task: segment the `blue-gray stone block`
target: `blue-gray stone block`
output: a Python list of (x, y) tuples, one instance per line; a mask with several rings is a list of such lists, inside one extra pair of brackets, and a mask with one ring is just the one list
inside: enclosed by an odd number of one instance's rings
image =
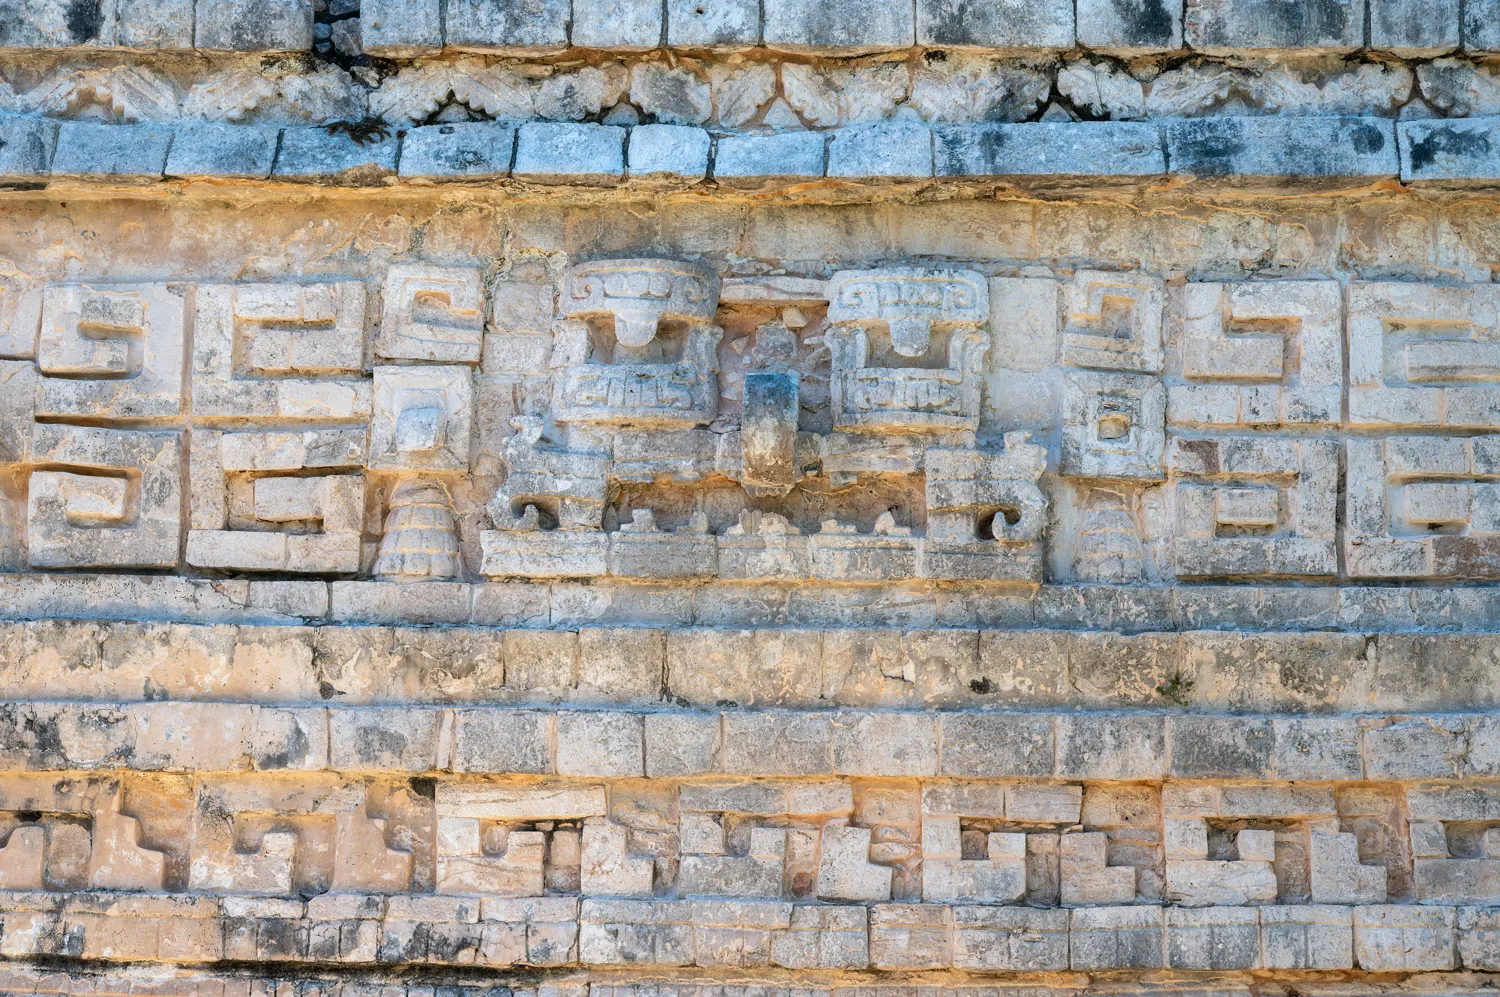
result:
[(626, 128), (586, 123), (526, 123), (519, 128), (513, 177), (536, 182), (607, 183), (617, 181), (624, 174), (624, 147)]
[(1468, 119), (1426, 119), (1402, 122), (1398, 125), (1401, 151), (1401, 178), (1407, 182), (1440, 181), (1486, 181), (1500, 184), (1500, 116)]
[(509, 174), (515, 142), (515, 128), (498, 123), (470, 122), (423, 126), (410, 130), (402, 141), (399, 175), (403, 179), (459, 180), (503, 177)]
[(829, 146), (827, 175), (831, 177), (852, 178), (920, 178), (933, 176), (933, 132), (924, 125), (904, 123), (882, 123), (878, 124), (849, 126), (834, 132)]
[(299, 127), (283, 129), (280, 147), (272, 175), (283, 179), (342, 185), (362, 185), (380, 182), (396, 173), (399, 140), (391, 133), (385, 137), (373, 136), (361, 143), (347, 133), (320, 127)]
[(68, 176), (130, 180), (154, 180), (162, 177), (173, 136), (171, 127), (156, 125), (118, 125), (68, 121), (61, 124), (52, 161), (52, 175), (59, 177)]
[(567, 30), (571, 14), (570, 0), (447, 0), (444, 29), (446, 45), (461, 49), (518, 53), (537, 53), (563, 50), (568, 44)]
[(1170, 122), (1166, 130), (1170, 171), (1174, 175), (1214, 178), (1246, 177), (1371, 179), (1396, 176), (1399, 168), (1394, 123), (1385, 119), (1262, 116), (1191, 119)]
[(1188, 47), (1212, 54), (1233, 54), (1238, 50), (1321, 50), (1345, 52), (1360, 48), (1364, 43), (1365, 0), (1187, 0), (1184, 21), (1184, 37)]
[(826, 139), (824, 133), (807, 131), (790, 131), (781, 133), (723, 136), (718, 139), (714, 162), (714, 174), (717, 179), (733, 180), (737, 178), (820, 178), (824, 175)]
[(1158, 125), (1120, 122), (1061, 122), (949, 126), (937, 129), (936, 163), (938, 176), (993, 176), (1140, 177), (1166, 174), (1166, 164)]
[(58, 126), (56, 122), (39, 118), (16, 116), (0, 116), (0, 180), (46, 178), (50, 173), (51, 161), (57, 138)]
[(165, 165), (167, 176), (260, 179), (269, 178), (274, 162), (279, 131), (275, 128), (221, 123), (199, 122), (179, 126)]
[(916, 0), (917, 44), (930, 47), (994, 49), (1021, 48), (1043, 48), (1066, 49), (1074, 45), (1074, 4), (1044, 0)]
[(1460, 0), (1368, 0), (1370, 8), (1370, 47), (1410, 58), (1430, 57), (1453, 51), (1459, 47), (1462, 16)]
[(904, 48), (915, 44), (914, 5), (905, 2), (859, 3), (852, 0), (772, 0), (764, 4), (764, 41), (769, 48), (787, 50), (830, 49), (846, 54)]
[(636, 126), (631, 129), (628, 142), (628, 169), (632, 176), (663, 174), (675, 177), (701, 179), (707, 174), (711, 141), (708, 132), (702, 129), (686, 126), (652, 124)]
[(1077, 40), (1080, 45), (1097, 51), (1123, 55), (1130, 55), (1177, 50), (1183, 48), (1183, 0), (1077, 0)]

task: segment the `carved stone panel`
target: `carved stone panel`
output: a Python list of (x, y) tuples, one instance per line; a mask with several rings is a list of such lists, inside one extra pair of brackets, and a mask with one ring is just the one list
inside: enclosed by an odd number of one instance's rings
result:
[(1350, 376), (1349, 417), (1353, 426), (1500, 429), (1500, 287), (1485, 284), (1445, 285), (1419, 283), (1351, 281), (1347, 293)]
[(1333, 441), (1239, 438), (1211, 440), (1173, 440), (1168, 456), (1175, 516), (1174, 560), (1178, 576), (1330, 575), (1336, 572), (1336, 507), (1339, 465), (1337, 447)]
[(1449, 438), (1397, 436), (1380, 439), (1353, 439), (1348, 442), (1346, 558), (1350, 574), (1359, 577), (1412, 578), (1494, 578), (1500, 573), (1500, 436)]

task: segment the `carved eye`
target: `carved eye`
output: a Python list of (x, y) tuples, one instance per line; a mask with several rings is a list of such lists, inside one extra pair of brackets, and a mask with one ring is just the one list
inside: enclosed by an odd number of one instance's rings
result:
[(1128, 437), (1130, 431), (1131, 423), (1129, 416), (1122, 414), (1110, 414), (1099, 417), (1097, 431), (1097, 437), (1101, 440), (1119, 440)]

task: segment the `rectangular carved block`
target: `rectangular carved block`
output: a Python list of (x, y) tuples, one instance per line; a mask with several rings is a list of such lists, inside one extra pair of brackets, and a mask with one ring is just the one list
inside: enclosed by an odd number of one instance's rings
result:
[(1500, 429), (1500, 287), (1474, 284), (1453, 286), (1412, 283), (1355, 281), (1348, 286), (1347, 297), (1350, 376), (1349, 419), (1353, 426)]
[(1240, 438), (1219, 440), (1174, 440), (1167, 459), (1173, 475), (1172, 493), (1177, 513), (1173, 563), (1178, 577), (1269, 575), (1332, 575), (1336, 569), (1335, 541), (1338, 458), (1335, 442), (1320, 440), (1281, 440)]
[(1356, 577), (1418, 578), (1423, 577), (1495, 578), (1494, 555), (1500, 551), (1500, 435), (1465, 438), (1395, 437), (1383, 439), (1353, 439), (1348, 442), (1346, 558), (1350, 574)]
[(41, 330), (36, 342), (36, 362), (41, 375), (37, 388), (36, 411), (40, 416), (133, 419), (171, 417), (181, 412), (187, 287), (171, 284), (90, 285), (49, 285), (42, 300)]
[(1341, 416), (1343, 341), (1340, 328), (1343, 295), (1334, 281), (1277, 281), (1260, 283), (1189, 283), (1174, 295), (1174, 335), (1168, 361), (1167, 417), (1169, 425), (1199, 427), (1255, 426), (1313, 426), (1339, 423)]

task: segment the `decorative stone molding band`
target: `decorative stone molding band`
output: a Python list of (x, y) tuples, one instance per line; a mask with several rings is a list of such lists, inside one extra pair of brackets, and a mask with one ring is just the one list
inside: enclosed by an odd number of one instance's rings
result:
[(1491, 147), (1500, 141), (1500, 118), (1442, 119), (1394, 122), (1378, 118), (1219, 117), (1154, 123), (1080, 122), (929, 126), (913, 123), (854, 125), (838, 129), (716, 136), (700, 128), (660, 124), (626, 127), (584, 123), (470, 123), (429, 125), (361, 140), (335, 128), (275, 128), (217, 123), (116, 125), (0, 116), (0, 184), (31, 184), (65, 180), (130, 184), (194, 178), (381, 187), (396, 184), (517, 182), (550, 185), (606, 186), (638, 181), (684, 186), (710, 179), (727, 188), (832, 181), (866, 182), (1014, 178), (1017, 183), (1141, 182), (1156, 180), (1345, 182), (1366, 185), (1394, 178), (1414, 184), (1487, 186), (1500, 178)]
[(727, 702), (756, 708), (1037, 708), (1248, 710), (1312, 714), (1491, 709), (1500, 705), (1500, 634), (1151, 632), (1130, 636), (1092, 631), (932, 629), (658, 629), (582, 625), (578, 630), (340, 626), (296, 627), (46, 621), (0, 626), (0, 683), (11, 697), (112, 702), (167, 698), (186, 701), (246, 700), (269, 704), (481, 704), (723, 708)]
[[(1099, 0), (1002, 0), (975, 11), (937, 0), (867, 5), (786, 0), (719, 0), (694, 4), (640, 0), (604, 7), (566, 0), (485, 2), (480, 0), (364, 0), (357, 22), (366, 53), (398, 57), (450, 49), (515, 53), (555, 52), (573, 47), (617, 49), (768, 47), (792, 51), (869, 52), (910, 47), (1008, 49), (1045, 54), (1079, 46), (1122, 55), (1189, 50), (1213, 54), (1245, 50), (1345, 53), (1365, 48), (1405, 55), (1430, 56), (1462, 48), (1473, 53), (1500, 50), (1500, 34), (1493, 0), (1333, 0), (1306, 11), (1265, 0), (1183, 0), (1130, 7)], [(0, 48), (114, 47), (139, 50), (297, 51), (311, 49), (315, 35), (313, 2), (303, 0), (158, 0), (152, 3), (109, 3), (80, 15), (61, 2), (37, 3), (29, 15), (0, 25)]]
[(930, 904), (859, 907), (800, 906), (772, 900), (657, 900), (339, 895), (300, 900), (85, 893), (63, 896), (0, 892), (0, 956), (57, 956), (108, 961), (318, 963), (346, 966), (398, 964), (491, 967), (611, 967), (790, 970), (959, 970), (979, 973), (1102, 972), (1117, 970), (1239, 971), (1271, 970), (1398, 972), (1500, 969), (1500, 913), (1485, 907), (1375, 905), (1342, 907), (1324, 905), (1227, 908), (1099, 907), (1070, 910)]
[(1500, 628), (1500, 587), (1428, 586), (1163, 585), (1047, 584), (1033, 587), (889, 582), (881, 586), (881, 598), (850, 600), (803, 585), (708, 582), (628, 583), (518, 580), (484, 583), (432, 582), (416, 587), (380, 581), (210, 579), (154, 575), (37, 572), (0, 574), (0, 620), (142, 620), (184, 623), (426, 625), (538, 628), (571, 628), (595, 626), (781, 628), (925, 628), (1103, 630), (1125, 634), (1203, 630), (1250, 630), (1303, 632), (1486, 633)]
[(250, 771), (558, 776), (579, 778), (800, 777), (1115, 780), (1404, 780), (1479, 779), (1500, 777), (1500, 716), (1484, 713), (1321, 718), (1130, 713), (1022, 713), (802, 712), (738, 710), (721, 713), (522, 709), (498, 707), (279, 707), (242, 704), (160, 702), (105, 704), (31, 702), (0, 705), (0, 757), (8, 769), (23, 771), (243, 772)]

